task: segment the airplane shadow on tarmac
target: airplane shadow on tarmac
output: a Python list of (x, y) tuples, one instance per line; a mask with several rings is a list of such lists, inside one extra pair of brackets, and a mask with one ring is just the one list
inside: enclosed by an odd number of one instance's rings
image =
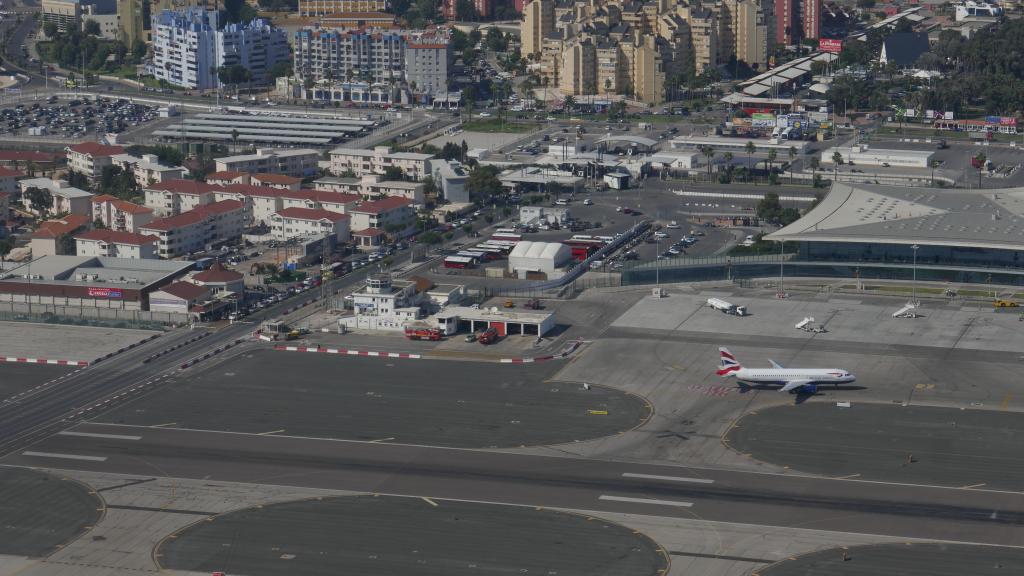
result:
[[(829, 391), (854, 391), (865, 390), (866, 386), (854, 385), (842, 385), (830, 386), (826, 384), (818, 385), (818, 391), (813, 393), (799, 392), (792, 393), (795, 397), (794, 404), (801, 404), (809, 398), (819, 395), (824, 395), (823, 393)], [(766, 391), (779, 392), (779, 386), (775, 385), (763, 385), (765, 384), (751, 385), (742, 383), (738, 383), (737, 388), (742, 395), (754, 391)]]

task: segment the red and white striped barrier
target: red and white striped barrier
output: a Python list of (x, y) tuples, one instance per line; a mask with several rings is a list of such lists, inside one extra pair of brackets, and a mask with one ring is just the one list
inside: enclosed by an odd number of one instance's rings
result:
[(281, 351), (304, 352), (334, 354), (360, 356), (390, 358), (413, 359), (420, 359), (421, 355), (417, 354), (398, 352), (387, 352), (359, 350), (328, 348), (289, 346), (275, 346), (274, 350)]
[(500, 363), (512, 363), (516, 364), (523, 363), (532, 363), (545, 361), (554, 359), (554, 356), (541, 356), (543, 357), (523, 358), (506, 358), (500, 359)]
[(9, 363), (19, 363), (42, 364), (56, 365), (77, 366), (88, 366), (90, 362), (86, 361), (33, 358), (12, 357), (0, 357), (0, 362)]

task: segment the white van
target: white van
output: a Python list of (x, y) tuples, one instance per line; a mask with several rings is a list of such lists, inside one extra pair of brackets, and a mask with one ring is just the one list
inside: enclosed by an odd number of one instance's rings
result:
[(556, 205), (565, 206), (569, 205), (569, 201), (564, 199), (560, 199), (556, 201)]

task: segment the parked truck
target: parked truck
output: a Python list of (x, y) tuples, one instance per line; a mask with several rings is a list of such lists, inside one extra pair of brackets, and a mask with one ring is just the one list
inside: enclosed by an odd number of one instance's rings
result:
[(404, 333), (407, 338), (411, 340), (421, 340), (438, 341), (442, 339), (442, 333), (440, 329), (441, 328), (421, 326), (405, 326)]
[(747, 315), (747, 310), (745, 306), (738, 306), (719, 298), (710, 298), (706, 300), (708, 306), (727, 314), (730, 314), (739, 316), (743, 316)]

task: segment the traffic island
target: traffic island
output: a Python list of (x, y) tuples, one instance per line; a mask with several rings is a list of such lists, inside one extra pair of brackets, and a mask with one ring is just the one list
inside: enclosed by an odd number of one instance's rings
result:
[(614, 523), (595, 518), (546, 509), (410, 497), (366, 496), (323, 498), (252, 508), (204, 519), (162, 541), (155, 554), (164, 569), (259, 576), (358, 574), (364, 576), (483, 574), (557, 574), (561, 576), (590, 576), (598, 573), (643, 576), (663, 574), (668, 568), (667, 555), (647, 536)]
[(91, 529), (102, 516), (103, 502), (86, 487), (76, 482), (47, 473), (35, 470), (5, 467), (0, 470), (0, 554), (29, 557), (45, 557)]

